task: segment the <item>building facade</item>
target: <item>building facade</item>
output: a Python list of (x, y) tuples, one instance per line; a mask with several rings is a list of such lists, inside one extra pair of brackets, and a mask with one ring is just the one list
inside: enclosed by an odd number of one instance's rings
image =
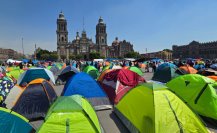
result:
[(22, 57), (24, 55), (20, 53), (19, 53), (16, 51), (12, 49), (8, 49), (0, 48), (0, 61), (6, 61), (8, 59), (18, 59)]
[(57, 20), (57, 28), (56, 32), (57, 36), (57, 49), (58, 59), (69, 59), (70, 55), (76, 56), (77, 55), (82, 55), (84, 59), (89, 59), (89, 53), (94, 52), (99, 52), (101, 57), (119, 57), (124, 55), (128, 52), (133, 51), (133, 46), (130, 42), (122, 41), (115, 40), (112, 45), (113, 46), (108, 46), (107, 42), (107, 38), (106, 25), (103, 20), (102, 17), (100, 17), (96, 26), (96, 33), (95, 38), (96, 43), (93, 42), (92, 39), (88, 38), (85, 30), (82, 31), (81, 36), (78, 31), (74, 40), (70, 41), (68, 39), (67, 21), (65, 18), (63, 13), (61, 12)]
[(159, 58), (165, 60), (169, 60), (167, 61), (172, 60), (172, 56), (173, 54), (172, 50), (166, 49), (164, 49), (164, 50), (156, 52), (147, 53), (145, 54), (140, 54), (145, 58), (151, 59), (154, 58)]
[(179, 45), (174, 45), (172, 46), (173, 52), (173, 58), (199, 58), (212, 59), (217, 58), (217, 41), (211, 42), (202, 43), (195, 41), (190, 42), (188, 45), (177, 46)]
[(134, 52), (133, 45), (134, 44), (130, 44), (132, 43), (125, 41), (127, 40), (119, 41), (117, 36), (113, 42), (112, 41), (112, 46), (108, 47), (109, 52), (108, 56), (109, 54), (109, 57), (124, 57), (127, 53), (132, 52)]

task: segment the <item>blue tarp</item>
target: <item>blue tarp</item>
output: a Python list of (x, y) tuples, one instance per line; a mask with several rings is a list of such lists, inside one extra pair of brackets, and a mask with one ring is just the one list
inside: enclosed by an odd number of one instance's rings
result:
[(66, 84), (62, 93), (63, 96), (70, 96), (76, 94), (82, 95), (83, 96), (87, 98), (98, 97), (106, 97), (106, 95), (105, 93), (99, 85), (92, 77), (87, 74), (83, 72), (76, 74), (68, 80)]

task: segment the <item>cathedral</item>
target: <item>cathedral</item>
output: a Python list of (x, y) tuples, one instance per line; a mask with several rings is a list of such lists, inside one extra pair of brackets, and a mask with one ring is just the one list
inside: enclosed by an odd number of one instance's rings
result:
[[(70, 42), (68, 39), (67, 21), (64, 16), (63, 12), (60, 12), (59, 16), (57, 20), (57, 28), (56, 32), (57, 36), (57, 49), (58, 59), (69, 59), (70, 55), (81, 55), (85, 59), (89, 59), (89, 53), (96, 52), (100, 53), (100, 56), (107, 57), (115, 57), (118, 55), (122, 55), (120, 51), (129, 52), (133, 51), (133, 45), (130, 43), (125, 41), (125, 40), (119, 43), (119, 42), (116, 37), (115, 44), (116, 45), (108, 46), (107, 44), (107, 40), (106, 25), (103, 20), (102, 17), (100, 17), (96, 26), (96, 34), (95, 39), (96, 37), (96, 43), (93, 42), (92, 39), (88, 38), (86, 33), (84, 29), (81, 34), (81, 36), (78, 31), (74, 40)], [(117, 53), (115, 55), (114, 51), (115, 52)]]

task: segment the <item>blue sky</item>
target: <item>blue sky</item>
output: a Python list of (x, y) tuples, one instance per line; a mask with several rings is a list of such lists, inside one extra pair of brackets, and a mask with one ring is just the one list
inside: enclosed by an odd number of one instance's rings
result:
[(150, 52), (161, 50), (165, 48), (171, 49), (173, 44), (181, 45), (188, 44), (190, 41), (195, 40), (200, 42), (215, 41), (217, 40), (217, 0), (1, 0), (0, 9), (0, 47), (7, 48), (12, 48), (20, 52), (22, 44), (21, 38), (24, 38), (25, 53), (33, 53), (35, 42), (38, 47), (50, 50), (56, 50), (56, 20), (60, 11), (63, 11), (68, 22), (69, 40), (73, 40), (75, 37), (76, 31), (82, 31), (83, 16), (85, 23), (85, 28), (87, 35), (95, 41), (95, 27), (98, 21), (99, 16), (102, 16), (107, 26), (108, 42), (110, 46), (116, 35), (121, 40), (125, 39), (134, 44), (134, 49), (144, 54), (146, 47), (149, 53)]

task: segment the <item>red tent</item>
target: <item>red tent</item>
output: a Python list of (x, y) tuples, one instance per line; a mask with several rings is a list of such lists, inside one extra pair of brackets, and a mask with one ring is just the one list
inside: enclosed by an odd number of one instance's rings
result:
[(136, 73), (131, 71), (127, 69), (115, 69), (117, 70), (113, 70), (105, 74), (105, 75), (101, 83), (100, 83), (102, 87), (107, 94), (111, 102), (117, 104), (120, 100), (128, 91), (136, 86), (140, 83), (146, 82), (145, 81), (145, 79)]

